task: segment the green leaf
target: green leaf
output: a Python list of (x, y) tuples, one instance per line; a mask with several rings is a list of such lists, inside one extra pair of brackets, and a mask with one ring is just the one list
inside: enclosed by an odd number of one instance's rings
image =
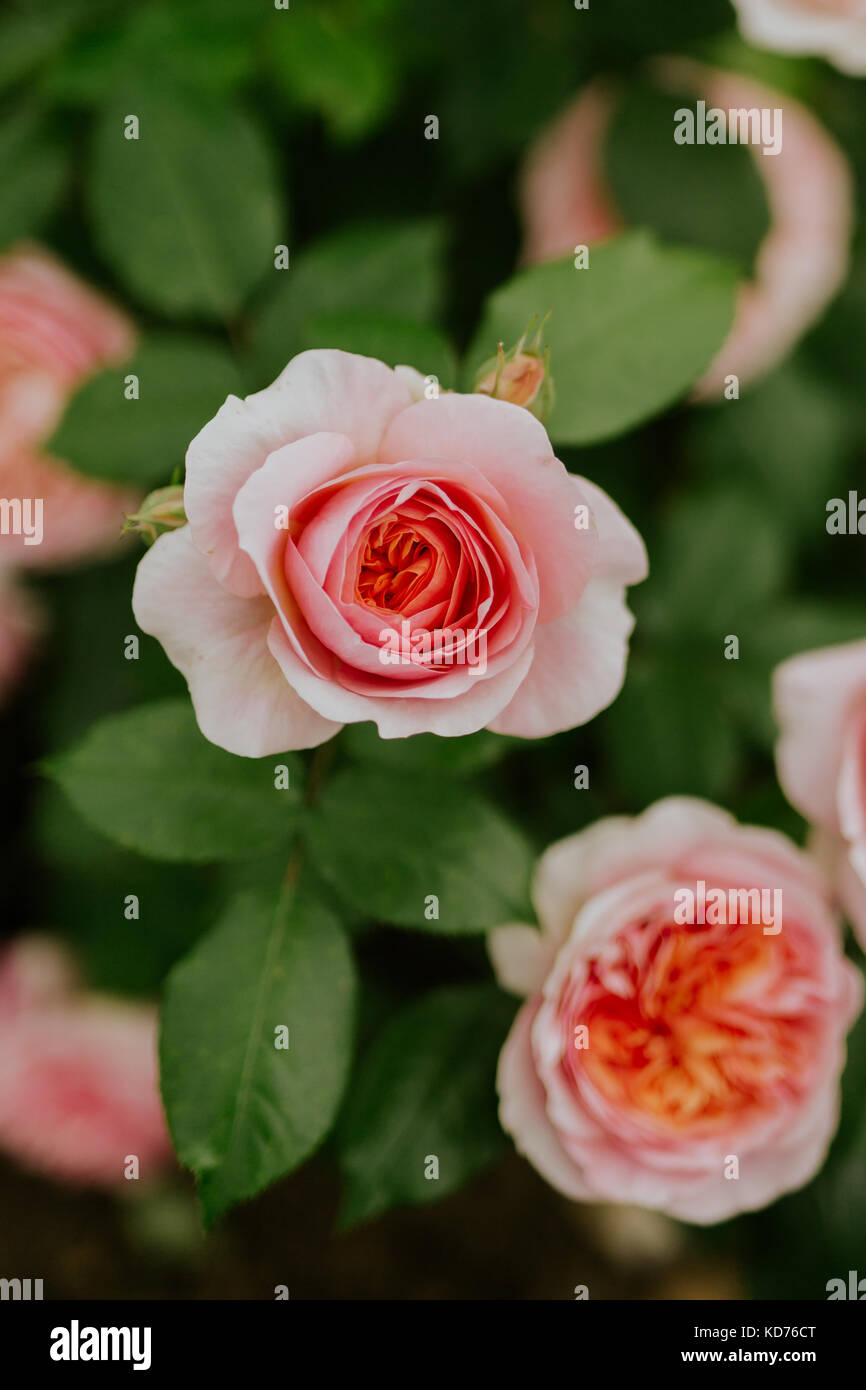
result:
[[(495, 1077), (498, 1054), (515, 1012), (515, 1002), (487, 983), (439, 990), (406, 1008), (388, 1022), (359, 1066), (336, 1138), (340, 1162), (347, 1188), (341, 1213), (341, 1225), (350, 1225), (400, 1203), (426, 1203), (449, 1194), (495, 1159), (506, 1145), (497, 1117)], [(438, 1180), (424, 1176), (432, 1156), (438, 1161)]]
[[(532, 855), (522, 836), (501, 814), (461, 784), (416, 770), (410, 774), (356, 766), (340, 773), (327, 784), (306, 829), (318, 872), (347, 902), (386, 922), (450, 934), (480, 932), (531, 911), (526, 902)], [(427, 919), (424, 911), (432, 894), (438, 899), (438, 918)]]
[(719, 486), (736, 482), (788, 528), (809, 537), (825, 523), (827, 499), (844, 491), (844, 465), (851, 441), (852, 423), (847, 403), (837, 390), (798, 365), (789, 363), (745, 393), (742, 399), (695, 413), (689, 418), (686, 445), (688, 458), (696, 475)]
[(763, 184), (750, 151), (742, 145), (677, 145), (673, 139), (675, 110), (693, 105), (693, 98), (657, 90), (644, 83), (629, 87), (613, 118), (605, 149), (606, 169), (615, 203), (629, 226), (646, 226), (660, 237), (733, 257), (746, 272), (771, 224)]
[[(106, 95), (141, 73), (159, 69), (161, 80), (208, 92), (230, 92), (249, 76), (252, 65), (252, 42), (256, 17), (239, 10), (236, 0), (185, 0), (181, 7), (176, 0), (149, 0), (146, 6), (132, 8), (115, 27), (100, 26), (78, 35), (47, 72), (40, 86), (51, 99), (82, 106), (103, 106)], [(262, 9), (259, 22), (270, 16)]]
[(434, 220), (414, 220), (398, 223), (358, 223), (344, 228), (301, 251), (270, 289), (253, 327), (253, 344), (263, 381), (273, 379), (296, 353), (311, 345), (312, 321), (325, 315), (363, 313), (423, 321), (433, 316), (441, 298), (442, 225)]
[(738, 730), (726, 704), (725, 681), (736, 691), (739, 681), (738, 662), (724, 660), (721, 640), (714, 664), (708, 661), (704, 652), (669, 650), (660, 659), (634, 660), (620, 696), (604, 717), (601, 729), (614, 775), (621, 792), (636, 810), (661, 797), (677, 794), (724, 798), (730, 790), (742, 763)]
[(738, 274), (732, 264), (702, 252), (663, 246), (645, 232), (632, 232), (590, 250), (588, 269), (576, 269), (571, 258), (534, 266), (521, 272), (491, 295), (466, 362), (466, 388), (482, 362), (494, 353), (498, 342), (515, 343), (533, 317), (552, 313), (545, 326), (545, 342), (549, 344), (556, 400), (547, 425), (552, 438), (562, 444), (589, 444), (622, 433), (671, 405), (700, 377), (723, 342), (733, 318)]
[[(145, 486), (169, 479), (183, 461), (189, 443), (230, 394), (243, 390), (237, 367), (226, 350), (204, 338), (181, 335), (158, 334), (144, 340), (133, 359), (117, 369), (105, 371), (90, 379), (73, 397), (50, 445), (51, 451), (84, 473), (112, 480), (134, 482)], [(138, 377), (138, 399), (127, 399), (125, 382), (131, 373)]]
[(65, 148), (51, 132), (46, 123), (35, 109), (18, 109), (0, 122), (0, 167), (4, 172), (3, 198), (0, 202), (0, 247), (36, 232), (54, 210), (63, 192), (68, 172), (68, 163)]
[(406, 319), (392, 318), (371, 314), (352, 314), (319, 315), (310, 321), (306, 345), (312, 348), (334, 348), (376, 358), (391, 366), (406, 365), (416, 368), (424, 377), (435, 375), (442, 388), (451, 388), (455, 384), (456, 364), (453, 350), (443, 335), (435, 328)]
[(336, 139), (348, 141), (360, 138), (380, 122), (392, 101), (395, 87), (393, 65), (387, 45), (369, 24), (369, 15), (359, 24), (347, 23), (350, 12), (319, 0), (315, 6), (299, 7), (279, 23), (270, 25), (268, 59), (280, 89), (298, 106), (322, 114)]
[[(180, 1160), (195, 1172), (206, 1225), (210, 1225), (232, 1205), (250, 1198), (299, 1165), (319, 1145), (333, 1122), (345, 1084), (352, 1046), (355, 986), (354, 968), (346, 939), (334, 917), (303, 888), (285, 890), (277, 904), (259, 892), (236, 897), (212, 932), (171, 972), (165, 992), (160, 1045), (162, 1093), (170, 1129)], [(288, 1048), (277, 1047), (277, 1029), (288, 1029)]]
[(98, 0), (64, 0), (64, 4), (56, 6), (37, 5), (16, 7), (7, 4), (5, 13), (0, 18), (0, 90), (30, 75), (34, 70), (61, 50), (71, 34), (86, 19), (88, 6), (93, 10)]
[[(209, 743), (199, 732), (189, 700), (170, 698), (101, 719), (72, 751), (49, 758), (41, 768), (59, 784), (86, 821), (116, 843), (150, 857), (181, 862), (202, 862), (238, 858), (259, 852), (292, 833), (299, 804), (300, 764), (290, 753), (266, 759), (237, 758)], [(274, 768), (281, 764), (289, 768), (289, 789), (276, 789)]]
[[(105, 109), (97, 127), (89, 186), (89, 201), (97, 242), (120, 279), (143, 302), (169, 316), (199, 315), (213, 320), (234, 317), (255, 285), (273, 271), (275, 245), (286, 241), (272, 152), (257, 125), (239, 106), (167, 87), (129, 87)], [(129, 114), (139, 117), (139, 139), (125, 139), (125, 119)]]
[[(668, 517), (662, 545), (654, 559), (652, 591), (645, 596), (647, 618), (653, 627), (666, 633), (693, 633), (721, 647), (725, 635), (742, 633), (741, 623), (752, 624), (759, 611), (781, 592), (787, 575), (789, 559), (787, 538), (767, 504), (744, 490), (722, 488), (678, 498)], [(736, 548), (736, 564), (730, 564), (732, 547)]]

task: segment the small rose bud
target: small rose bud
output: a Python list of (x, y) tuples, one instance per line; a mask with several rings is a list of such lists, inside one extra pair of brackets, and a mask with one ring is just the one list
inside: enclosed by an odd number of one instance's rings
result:
[(549, 360), (549, 348), (541, 348), (543, 323), (539, 327), (531, 343), (526, 344), (535, 322), (534, 318), (513, 348), (506, 351), (503, 344), (499, 344), (496, 357), (485, 363), (479, 371), (474, 391), (527, 408), (539, 419), (543, 419), (550, 410), (553, 400), (553, 388)]
[(160, 534), (186, 525), (187, 519), (184, 508), (183, 486), (178, 484), (156, 489), (146, 497), (137, 512), (126, 517), (123, 533), (138, 532), (147, 546), (151, 545)]

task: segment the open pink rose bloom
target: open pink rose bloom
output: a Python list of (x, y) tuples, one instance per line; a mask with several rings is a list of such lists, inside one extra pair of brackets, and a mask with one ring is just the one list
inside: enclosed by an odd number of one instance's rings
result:
[(0, 953), (0, 1149), (24, 1165), (63, 1181), (88, 1185), (122, 1184), (128, 1158), (136, 1157), (141, 1178), (150, 1177), (171, 1160), (171, 1149), (157, 1089), (156, 1009), (86, 992), (80, 986), (69, 954), (61, 944), (48, 937), (30, 936), (18, 939)]
[[(667, 58), (653, 62), (651, 72), (662, 89), (690, 93), (723, 110), (752, 108), (782, 111), (782, 140), (777, 154), (766, 156), (759, 145), (747, 146), (764, 185), (771, 224), (757, 255), (754, 272), (740, 287), (736, 317), (727, 339), (694, 390), (697, 400), (720, 400), (727, 374), (734, 374), (744, 386), (777, 366), (828, 305), (846, 278), (853, 219), (851, 174), (843, 153), (813, 114), (800, 102), (747, 78), (680, 58)], [(616, 108), (615, 90), (601, 78), (588, 85), (531, 147), (522, 173), (520, 199), (525, 230), (524, 259), (531, 262), (572, 254), (575, 245), (601, 241), (622, 230), (623, 223), (604, 176), (604, 145)]]
[(539, 421), (521, 407), (489, 396), (446, 393), (433, 399), (413, 400), (411, 374), (344, 351), (319, 350), (299, 354), (270, 387), (242, 400), (231, 397), (189, 446), (185, 494), (188, 525), (160, 537), (139, 565), (132, 606), (141, 629), (157, 637), (188, 681), (200, 727), (207, 738), (233, 752), (251, 756), (320, 744), (347, 723), (372, 719), (385, 739), (427, 731), (452, 737), (485, 728), (535, 738), (583, 723), (615, 699), (623, 680), (632, 619), (624, 601), (625, 587), (644, 578), (647, 563), (642, 541), (611, 500), (595, 484), (566, 472)]
[(636, 1202), (694, 1223), (712, 1223), (761, 1206), (808, 1181), (820, 1167), (837, 1124), (846, 1031), (862, 1007), (862, 977), (841, 951), (841, 934), (816, 864), (776, 831), (740, 826), (726, 813), (698, 799), (670, 798), (638, 817), (605, 819), (549, 848), (536, 867), (533, 896), (542, 929), (507, 924), (490, 934), (490, 954), (502, 986), (527, 998), (503, 1047), (499, 1067), (500, 1118), (519, 1148), (551, 1184), (573, 1199)]
[(788, 799), (818, 831), (817, 846), (862, 943), (866, 944), (866, 640), (859, 641), (802, 653), (779, 665), (774, 674), (774, 705), (780, 733), (776, 751), (778, 778)]
[(117, 548), (125, 511), (133, 509), (137, 496), (132, 490), (81, 476), (62, 461), (46, 455), (41, 448), (59, 421), (71, 395), (94, 371), (130, 356), (134, 341), (132, 328), (125, 316), (79, 280), (48, 252), (26, 244), (0, 256), (0, 496), (40, 504), (39, 540), (10, 532), (0, 537), (0, 698), (19, 678), (41, 625), (34, 603), (11, 578), (17, 569), (55, 568), (108, 555)]

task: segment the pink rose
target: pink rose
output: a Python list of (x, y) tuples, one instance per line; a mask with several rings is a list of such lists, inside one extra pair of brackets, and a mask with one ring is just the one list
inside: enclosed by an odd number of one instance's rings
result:
[(132, 603), (139, 627), (157, 637), (188, 681), (201, 731), (213, 742), (247, 757), (317, 745), (351, 722), (373, 720), (386, 739), (423, 732), (460, 736), (485, 727), (535, 738), (585, 722), (614, 699), (622, 683), (632, 619), (624, 603), (624, 586), (645, 577), (643, 542), (608, 497), (591, 482), (567, 474), (541, 425), (526, 409), (485, 396), (451, 393), (413, 403), (413, 375), (361, 356), (323, 349), (299, 354), (270, 387), (243, 400), (231, 397), (188, 448), (185, 499), (189, 525), (160, 537), (140, 562)]
[(38, 624), (33, 603), (13, 588), (9, 573), (18, 568), (52, 567), (109, 553), (117, 548), (124, 512), (133, 508), (138, 495), (122, 488), (83, 477), (61, 462), (42, 455), (39, 447), (55, 428), (72, 393), (95, 371), (132, 354), (133, 331), (125, 318), (42, 249), (24, 245), (0, 256), (0, 497), (39, 507), (27, 517), (31, 540), (12, 531), (0, 536), (0, 585), (4, 594), (0, 614), (0, 696), (20, 676)]
[(490, 953), (502, 985), (527, 997), (503, 1049), (498, 1074), (501, 1121), (519, 1148), (552, 1185), (575, 1200), (635, 1202), (692, 1222), (711, 1223), (760, 1206), (807, 1181), (819, 1167), (838, 1120), (838, 1079), (844, 1064), (846, 1031), (862, 1006), (863, 980), (841, 951), (840, 933), (815, 864), (778, 832), (739, 825), (723, 811), (699, 800), (672, 798), (659, 802), (637, 819), (609, 818), (552, 846), (539, 861), (532, 892), (542, 930), (508, 925), (491, 933)]
[(788, 800), (808, 821), (847, 843), (851, 865), (861, 881), (866, 885), (866, 639), (799, 654), (782, 663), (774, 672), (774, 707), (780, 734), (775, 753), (779, 780)]
[(66, 949), (49, 938), (31, 937), (18, 940), (0, 955), (0, 1148), (24, 1164), (57, 1179), (83, 1184), (115, 1184), (123, 1181), (127, 1156), (137, 1156), (141, 1178), (149, 1177), (172, 1158), (157, 1088), (156, 1009), (77, 991), (75, 971)]
[(866, 73), (866, 6), (862, 0), (732, 0), (738, 15), (740, 29), (745, 37), (756, 46), (786, 53), (822, 55), (843, 72), (858, 75)]
[[(680, 59), (664, 59), (652, 65), (658, 81), (674, 90), (692, 90), (710, 105), (726, 111), (739, 108), (782, 109), (782, 145), (778, 155), (764, 155), (759, 145), (749, 145), (769, 202), (771, 226), (756, 258), (754, 278), (742, 283), (733, 329), (694, 392), (699, 399), (719, 399), (726, 374), (736, 374), (743, 386), (776, 366), (820, 315), (841, 286), (847, 274), (852, 223), (851, 175), (843, 154), (811, 113), (794, 99), (745, 78)], [(524, 260), (535, 261), (572, 253), (575, 245), (605, 239), (620, 229), (621, 223), (603, 174), (602, 150), (606, 131), (615, 108), (610, 90), (602, 81), (590, 84), (532, 147), (523, 173), (520, 198), (525, 228)]]

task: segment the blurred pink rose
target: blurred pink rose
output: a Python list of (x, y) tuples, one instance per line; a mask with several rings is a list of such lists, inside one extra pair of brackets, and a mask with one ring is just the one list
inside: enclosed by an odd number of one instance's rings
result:
[(83, 1184), (112, 1185), (123, 1182), (126, 1157), (136, 1155), (141, 1178), (149, 1177), (171, 1159), (171, 1150), (157, 1090), (156, 1009), (77, 991), (75, 969), (65, 948), (50, 938), (24, 937), (7, 947), (0, 958), (0, 1148), (23, 1164), (57, 1179)]
[[(374, 720), (386, 739), (422, 732), (459, 736), (485, 727), (533, 738), (583, 723), (612, 701), (622, 684), (632, 618), (624, 604), (624, 587), (645, 577), (643, 542), (608, 497), (593, 484), (567, 474), (539, 421), (521, 407), (482, 395), (447, 394), (413, 403), (409, 375), (365, 357), (325, 349), (299, 354), (270, 387), (243, 400), (231, 397), (189, 446), (185, 497), (189, 525), (158, 538), (139, 566), (132, 604), (141, 629), (157, 637), (188, 681), (202, 733), (231, 752), (251, 756), (320, 744), (347, 722)], [(394, 646), (406, 636), (406, 646), (393, 662)]]
[[(533, 895), (542, 930), (507, 925), (491, 933), (490, 953), (502, 985), (527, 998), (502, 1051), (498, 1077), (501, 1121), (519, 1149), (554, 1187), (576, 1200), (635, 1202), (702, 1225), (760, 1206), (806, 1182), (820, 1166), (838, 1120), (838, 1081), (845, 1059), (844, 1035), (862, 1006), (863, 980), (842, 953), (840, 934), (819, 873), (812, 860), (775, 831), (740, 826), (726, 813), (702, 801), (671, 797), (635, 819), (610, 818), (552, 846), (537, 865)], [(700, 883), (723, 891), (765, 889), (776, 920), (772, 928), (740, 920), (702, 925), (699, 908), (685, 924), (677, 906), (685, 889), (700, 899)]]
[(845, 644), (802, 653), (782, 663), (774, 672), (774, 707), (780, 734), (775, 753), (779, 780), (788, 800), (808, 821), (847, 843), (851, 866), (866, 885), (866, 639)]
[(25, 543), (25, 535), (0, 534), (0, 583), (4, 597), (0, 607), (0, 697), (19, 676), (35, 632), (34, 604), (16, 590), (8, 577), (15, 568), (51, 567), (107, 554), (117, 548), (124, 512), (135, 508), (137, 493), (80, 476), (60, 461), (43, 456), (38, 449), (57, 424), (73, 391), (95, 370), (130, 356), (134, 345), (132, 328), (127, 319), (40, 248), (24, 245), (0, 256), (0, 498), (29, 500), (42, 506), (39, 543)]
[[(782, 148), (777, 155), (765, 156), (759, 146), (749, 146), (769, 202), (771, 227), (755, 258), (754, 278), (742, 284), (734, 326), (719, 353), (695, 389), (698, 399), (719, 399), (727, 374), (735, 374), (743, 385), (769, 371), (785, 357), (838, 291), (847, 274), (852, 220), (851, 176), (843, 154), (808, 110), (793, 99), (740, 76), (679, 59), (663, 59), (652, 65), (657, 80), (675, 91), (692, 90), (710, 105), (724, 109), (755, 108), (782, 109)], [(522, 178), (520, 197), (525, 229), (524, 260), (535, 261), (572, 253), (575, 246), (601, 240), (620, 230), (620, 221), (604, 179), (602, 153), (605, 135), (615, 107), (610, 89), (601, 81), (587, 87), (530, 151)]]
[(738, 15), (740, 29), (745, 37), (756, 46), (785, 53), (819, 55), (826, 58), (843, 72), (858, 75), (866, 73), (866, 6), (862, 0), (731, 0)]

